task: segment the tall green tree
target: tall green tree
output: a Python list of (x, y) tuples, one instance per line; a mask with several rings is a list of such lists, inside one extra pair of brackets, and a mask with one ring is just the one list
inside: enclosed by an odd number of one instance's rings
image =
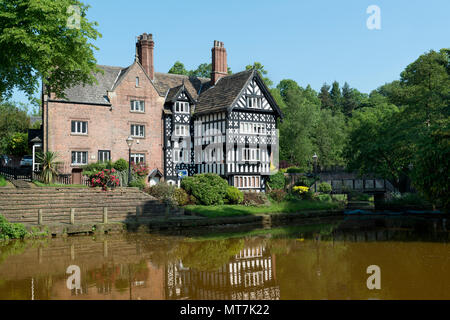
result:
[(94, 52), (97, 48), (91, 43), (102, 35), (95, 28), (98, 23), (88, 21), (87, 16), (88, 6), (77, 0), (0, 0), (0, 100), (5, 100), (11, 96), (13, 89), (18, 89), (31, 96), (39, 90), (41, 80), (48, 90), (62, 96), (65, 89), (79, 83), (91, 84), (95, 82), (94, 72), (98, 72)]
[(356, 99), (354, 90), (351, 88), (347, 82), (346, 81), (342, 89), (342, 100), (341, 98), (342, 112), (347, 116), (351, 116), (354, 109), (356, 109), (358, 105), (358, 103)]
[(11, 102), (0, 103), (0, 153), (11, 153), (11, 148), (16, 149), (15, 147), (11, 147), (13, 143), (12, 140), (15, 134), (26, 134), (28, 129), (30, 126), (30, 119), (28, 115), (26, 106), (18, 104)]
[(319, 97), (319, 98), (321, 101), (321, 105), (322, 109), (328, 109), (333, 110), (333, 101), (331, 97), (330, 91), (331, 87), (325, 83), (324, 83), (320, 90)]
[(184, 64), (179, 61), (176, 61), (173, 66), (169, 69), (168, 73), (173, 74), (185, 75), (189, 75), (189, 71), (185, 68)]
[(254, 64), (252, 65), (248, 65), (246, 66), (246, 70), (252, 69), (253, 68), (257, 70), (260, 74), (263, 80), (267, 87), (272, 87), (273, 83), (270, 79), (271, 78), (267, 77), (268, 72), (260, 62), (254, 62)]
[(342, 105), (341, 107), (342, 99), (342, 95), (339, 83), (336, 81), (335, 80), (332, 84), (332, 87), (330, 93), (331, 98), (333, 103), (333, 107), (334, 107), (333, 111), (342, 111)]

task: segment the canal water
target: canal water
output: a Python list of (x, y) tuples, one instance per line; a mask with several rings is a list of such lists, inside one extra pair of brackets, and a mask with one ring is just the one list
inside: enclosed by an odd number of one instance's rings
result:
[(56, 299), (133, 299), (137, 300), (184, 299), (396, 299), (450, 299), (450, 225), (446, 219), (439, 218), (365, 217), (343, 217), (326, 220), (314, 220), (298, 225), (281, 226), (270, 229), (239, 230), (226, 228), (220, 231), (201, 231), (182, 234), (132, 234), (78, 237), (14, 242), (0, 246), (0, 299), (33, 299), (37, 300)]

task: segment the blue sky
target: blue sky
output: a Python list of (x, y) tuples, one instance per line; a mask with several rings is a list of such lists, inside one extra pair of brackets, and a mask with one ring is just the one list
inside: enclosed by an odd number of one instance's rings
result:
[[(269, 72), (269, 76), (276, 84), (283, 79), (293, 79), (303, 86), (309, 84), (318, 91), (324, 82), (331, 84), (335, 79), (342, 84), (346, 81), (353, 87), (367, 93), (385, 83), (397, 79), (401, 71), (421, 54), (432, 49), (437, 50), (450, 46), (450, 0), (415, 1), (411, 0), (344, 0), (340, 1), (240, 0), (215, 1), (195, 0), (188, 1), (174, 0), (157, 1), (141, 0), (120, 1), (112, 0), (83, 1), (91, 5), (88, 18), (99, 23), (98, 29), (103, 36), (94, 43), (100, 49), (95, 53), (99, 64), (125, 66), (133, 62), (135, 50), (135, 37), (145, 32), (154, 34), (155, 43), (155, 70), (166, 73), (177, 59), (184, 63), (187, 69), (195, 69), (199, 64), (211, 61), (211, 49), (214, 40), (223, 41), (228, 52), (228, 64), (235, 73), (256, 61), (261, 62)], [(381, 10), (381, 30), (369, 30), (365, 24), (370, 15), (365, 12), (369, 5), (377, 5)], [(22, 94), (16, 93), (12, 100), (27, 101)]]

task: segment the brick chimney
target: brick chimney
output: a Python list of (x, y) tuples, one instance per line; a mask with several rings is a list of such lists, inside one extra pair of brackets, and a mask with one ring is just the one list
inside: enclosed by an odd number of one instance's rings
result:
[(214, 40), (214, 46), (212, 49), (212, 64), (211, 81), (213, 86), (221, 77), (225, 77), (228, 73), (227, 62), (227, 54), (223, 42), (218, 41)]
[(153, 81), (154, 77), (154, 43), (153, 38), (151, 34), (144, 33), (138, 37), (136, 45), (136, 51), (137, 57), (140, 63), (149, 76)]

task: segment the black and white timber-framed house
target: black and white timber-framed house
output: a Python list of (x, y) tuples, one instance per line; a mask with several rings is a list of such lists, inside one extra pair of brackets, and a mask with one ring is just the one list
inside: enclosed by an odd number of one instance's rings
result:
[[(184, 83), (168, 91), (164, 108), (164, 130), (165, 178), (169, 183), (178, 184), (182, 176), (200, 173), (215, 173), (226, 179), (230, 184), (242, 190), (265, 191), (266, 180), (278, 163), (278, 144), (277, 121), (283, 115), (258, 72), (253, 69), (226, 76), (226, 53), (222, 42), (215, 41), (213, 51), (213, 73), (211, 83), (197, 93), (197, 100), (189, 91), (189, 87)], [(214, 81), (214, 73), (220, 73), (218, 79)]]

